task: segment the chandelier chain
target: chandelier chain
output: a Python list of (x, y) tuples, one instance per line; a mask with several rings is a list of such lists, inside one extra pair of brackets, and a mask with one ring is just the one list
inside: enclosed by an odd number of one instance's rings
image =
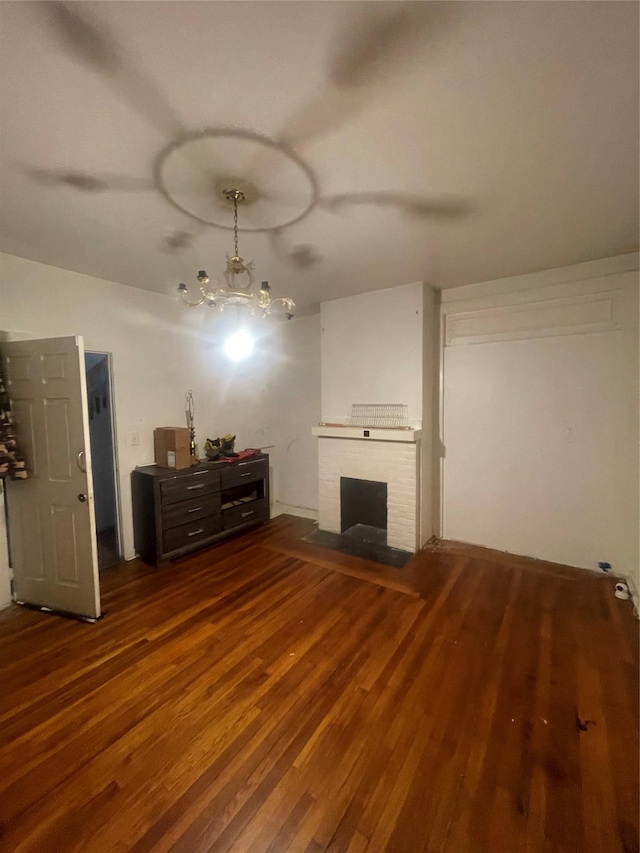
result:
[(235, 256), (238, 257), (239, 255), (238, 242), (238, 220), (237, 197), (237, 192), (234, 192), (233, 198), (234, 208), (234, 236)]

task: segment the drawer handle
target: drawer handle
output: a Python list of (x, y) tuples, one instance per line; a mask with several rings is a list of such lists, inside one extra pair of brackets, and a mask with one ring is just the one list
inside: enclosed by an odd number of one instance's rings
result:
[(199, 506), (188, 510), (188, 514), (196, 512), (201, 510), (202, 508), (203, 507)]
[(252, 476), (253, 472), (249, 471), (248, 472), (242, 473), (239, 475), (242, 477)]
[(187, 490), (194, 490), (201, 489), (205, 487), (205, 486), (204, 482), (200, 484), (187, 486)]
[(241, 517), (244, 518), (250, 516), (254, 514), (254, 511), (249, 511), (247, 512), (241, 513)]
[(190, 537), (194, 537), (192, 536), (198, 535), (204, 532), (204, 528), (201, 528), (197, 530), (189, 533), (187, 535)]

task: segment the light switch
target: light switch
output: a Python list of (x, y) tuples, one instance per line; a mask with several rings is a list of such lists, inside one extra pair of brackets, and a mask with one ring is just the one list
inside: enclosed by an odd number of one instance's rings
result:
[(132, 431), (130, 434), (130, 445), (133, 446), (138, 446), (139, 444), (139, 432), (137, 431)]

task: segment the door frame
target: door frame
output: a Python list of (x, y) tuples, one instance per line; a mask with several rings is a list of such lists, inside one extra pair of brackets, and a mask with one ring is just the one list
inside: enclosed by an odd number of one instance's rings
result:
[(119, 558), (124, 561), (124, 551), (122, 521), (121, 487), (119, 473), (118, 444), (117, 440), (116, 419), (112, 353), (101, 350), (85, 347), (85, 354), (92, 353), (106, 356), (107, 360), (109, 394), (110, 398), (110, 412), (112, 435), (112, 461), (114, 480), (116, 523), (116, 542)]

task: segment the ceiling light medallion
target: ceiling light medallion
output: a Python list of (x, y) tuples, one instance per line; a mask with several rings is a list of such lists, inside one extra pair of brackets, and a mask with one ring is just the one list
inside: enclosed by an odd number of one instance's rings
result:
[(295, 307), (294, 301), (288, 297), (271, 298), (269, 282), (262, 282), (259, 289), (255, 289), (255, 282), (253, 273), (254, 261), (246, 263), (239, 254), (238, 241), (238, 204), (245, 201), (245, 194), (240, 190), (235, 188), (222, 191), (226, 200), (234, 204), (234, 254), (232, 258), (227, 255), (224, 276), (226, 286), (220, 284), (214, 289), (208, 289), (210, 280), (205, 270), (199, 271), (197, 278), (200, 283), (201, 298), (197, 301), (190, 301), (186, 296), (188, 289), (186, 284), (180, 282), (178, 289), (185, 304), (192, 307), (207, 303), (210, 307), (223, 309), (225, 305), (232, 304), (249, 306), (252, 314), (258, 314), (262, 319), (270, 314), (274, 306), (282, 306), (287, 319), (292, 319)]

